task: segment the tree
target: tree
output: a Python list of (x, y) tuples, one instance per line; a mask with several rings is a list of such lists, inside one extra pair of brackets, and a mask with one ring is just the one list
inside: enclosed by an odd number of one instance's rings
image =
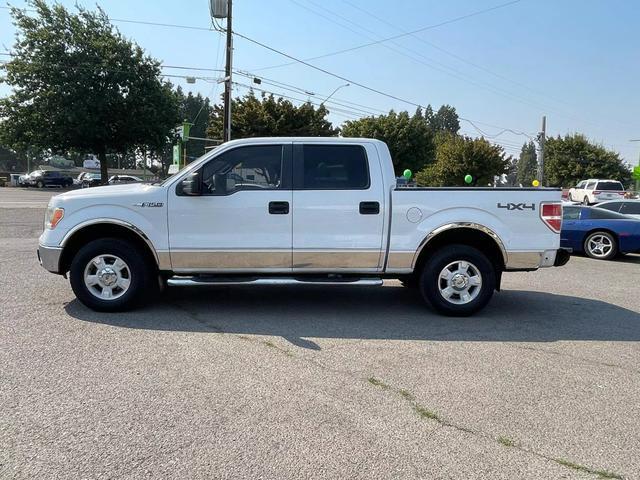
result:
[(459, 118), (454, 107), (447, 105), (442, 105), (436, 113), (429, 116), (427, 116), (431, 129), (436, 133), (441, 132), (457, 134), (460, 128)]
[(414, 115), (410, 116), (406, 111), (398, 113), (391, 111), (386, 115), (381, 115), (374, 117), (367, 117), (356, 120), (345, 122), (342, 128), (342, 135), (346, 137), (362, 137), (380, 139), (388, 145), (393, 161), (396, 174), (400, 176), (405, 169), (409, 169), (415, 172), (423, 168), (434, 161), (434, 134), (425, 115), (419, 107)]
[[(179, 104), (179, 114), (181, 119), (192, 123), (189, 136), (202, 138), (206, 138), (210, 115), (212, 110), (209, 98), (203, 96), (199, 93), (195, 96), (190, 92), (185, 96), (181, 88), (179, 86), (176, 90)], [(201, 156), (205, 153), (205, 146), (209, 144), (203, 140), (189, 140), (186, 144), (186, 150), (187, 160), (191, 161)]]
[[(232, 139), (241, 138), (271, 136), (336, 136), (339, 130), (334, 128), (326, 118), (329, 112), (324, 106), (316, 108), (309, 102), (296, 106), (288, 100), (264, 94), (259, 98), (251, 91), (243, 97), (233, 99), (231, 111), (232, 119)], [(223, 135), (223, 105), (216, 105), (212, 108), (207, 133), (209, 138), (221, 139)]]
[(494, 176), (503, 174), (507, 172), (510, 164), (510, 160), (500, 146), (491, 144), (483, 138), (473, 138), (449, 134), (443, 134), (438, 137), (435, 162), (417, 173), (416, 178), (418, 184), (422, 186), (465, 186), (464, 178), (468, 174), (473, 177), (475, 185), (483, 186), (494, 182)]
[(101, 162), (102, 182), (107, 182), (107, 153), (122, 153), (139, 146), (152, 149), (161, 148), (170, 132), (179, 121), (176, 97), (169, 84), (160, 80), (159, 62), (146, 55), (140, 47), (124, 37), (111, 25), (104, 11), (90, 12), (79, 6), (77, 14), (72, 14), (59, 3), (49, 7), (44, 0), (30, 0), (29, 5), (35, 9), (35, 16), (28, 16), (27, 11), (15, 8), (11, 10), (18, 33), (11, 58), (3, 67), (6, 72), (5, 82), (13, 87), (13, 93), (0, 101), (0, 116), (4, 143), (15, 150), (24, 150), (27, 146), (58, 151), (73, 149), (97, 154)]
[(517, 183), (526, 186), (530, 186), (533, 180), (537, 178), (538, 168), (538, 164), (535, 144), (531, 140), (530, 142), (523, 144), (517, 164), (517, 175), (516, 179)]
[(628, 185), (631, 180), (631, 172), (628, 166), (623, 162), (618, 153), (606, 149), (602, 146), (592, 143), (582, 134), (574, 134), (563, 137), (547, 138), (545, 145), (545, 161), (544, 165), (546, 182), (550, 185), (566, 187), (574, 185), (580, 180), (590, 178), (602, 178), (619, 180)]

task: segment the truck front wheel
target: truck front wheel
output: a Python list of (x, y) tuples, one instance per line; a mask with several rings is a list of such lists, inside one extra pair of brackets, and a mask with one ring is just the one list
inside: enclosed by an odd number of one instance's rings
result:
[(70, 271), (70, 283), (77, 298), (86, 306), (97, 311), (111, 312), (128, 310), (142, 303), (149, 292), (153, 290), (155, 285), (152, 268), (145, 262), (146, 256), (139, 252), (136, 246), (130, 242), (117, 238), (104, 238), (92, 241), (80, 249), (72, 260)]
[(457, 244), (443, 247), (433, 253), (424, 266), (420, 279), (420, 289), (424, 299), (430, 303), (437, 312), (450, 316), (468, 316), (482, 309), (492, 297), (496, 283), (495, 269), (491, 261), (480, 251), (470, 246)]

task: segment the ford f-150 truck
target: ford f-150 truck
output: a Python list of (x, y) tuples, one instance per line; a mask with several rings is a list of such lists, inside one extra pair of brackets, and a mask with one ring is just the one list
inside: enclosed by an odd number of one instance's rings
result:
[(562, 211), (560, 190), (543, 188), (398, 188), (389, 149), (383, 142), (370, 139), (340, 138), (256, 138), (227, 142), (161, 183), (107, 186), (68, 192), (50, 199), (38, 251), (39, 260), (47, 271), (70, 276), (71, 287), (80, 302), (100, 312), (130, 309), (152, 296), (165, 286), (237, 284), (262, 284), (381, 285), (386, 278), (400, 279), (405, 286), (417, 288), (436, 311), (450, 315), (469, 315), (484, 307), (499, 287), (503, 271), (528, 271), (565, 264), (569, 254), (559, 248)]

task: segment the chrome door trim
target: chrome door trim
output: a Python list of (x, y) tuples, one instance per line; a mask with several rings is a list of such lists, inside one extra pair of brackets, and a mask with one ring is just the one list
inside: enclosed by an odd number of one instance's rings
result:
[(192, 272), (215, 271), (269, 271), (291, 271), (291, 249), (270, 249), (219, 249), (215, 250), (195, 249), (178, 249), (170, 251), (171, 261), (174, 271), (188, 271)]

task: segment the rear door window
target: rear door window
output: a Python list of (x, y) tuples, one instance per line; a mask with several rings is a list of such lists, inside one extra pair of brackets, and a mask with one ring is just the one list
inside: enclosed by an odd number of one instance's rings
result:
[(308, 144), (295, 146), (295, 188), (309, 190), (365, 190), (369, 188), (370, 182), (368, 163), (365, 149), (359, 145), (337, 145)]
[(589, 190), (593, 190), (595, 186), (596, 182), (594, 181), (590, 182), (588, 182), (585, 187), (585, 189)]

